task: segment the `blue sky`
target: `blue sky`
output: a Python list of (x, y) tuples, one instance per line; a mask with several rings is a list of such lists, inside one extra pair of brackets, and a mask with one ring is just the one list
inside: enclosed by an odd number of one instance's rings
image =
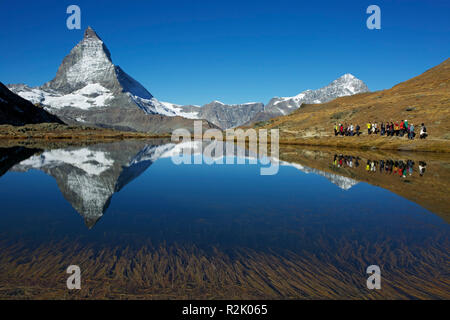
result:
[[(95, 29), (111, 51), (113, 61), (141, 83), (158, 99), (181, 104), (203, 104), (216, 99), (228, 103), (259, 101), (266, 103), (272, 96), (292, 96), (306, 89), (315, 89), (323, 86), (345, 73), (351, 73), (366, 82), (371, 90), (384, 89), (415, 76), (447, 59), (450, 52), (450, 1), (391, 0), (387, 1), (299, 1), (274, 0), (270, 1), (201, 0), (193, 1), (160, 0), (96, 1), (0, 1), (0, 81), (7, 83), (24, 83), (35, 86), (51, 80), (63, 58), (82, 38), (84, 29), (89, 25)], [(66, 7), (71, 4), (79, 4), (82, 14), (82, 30), (67, 30), (66, 25)], [(381, 7), (381, 30), (366, 29), (366, 7), (375, 3)]]

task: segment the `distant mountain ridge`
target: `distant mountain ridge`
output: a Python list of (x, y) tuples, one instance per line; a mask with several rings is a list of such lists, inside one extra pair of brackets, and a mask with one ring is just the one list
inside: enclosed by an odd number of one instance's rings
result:
[(345, 74), (324, 87), (316, 90), (306, 90), (295, 96), (291, 97), (273, 97), (266, 106), (260, 102), (255, 102), (233, 105), (225, 104), (219, 101), (213, 101), (201, 107), (196, 106), (176, 106), (180, 110), (195, 116), (196, 118), (205, 119), (223, 129), (237, 127), (242, 125), (266, 120), (283, 115), (287, 115), (300, 108), (303, 103), (312, 104), (318, 104), (330, 101), (336, 98), (361, 93), (369, 92), (369, 89), (365, 83), (351, 74)]
[(351, 74), (345, 74), (324, 87), (316, 90), (306, 90), (295, 96), (291, 97), (279, 97), (271, 99), (264, 111), (271, 114), (278, 115), (286, 115), (299, 108), (302, 103), (313, 104), (318, 104), (330, 101), (338, 97), (347, 96), (366, 92), (370, 92), (366, 84)]
[(252, 119), (255, 115), (264, 110), (264, 103), (249, 103), (230, 105), (225, 104), (216, 100), (202, 106), (176, 106), (182, 111), (192, 117), (199, 119), (204, 119), (217, 126), (222, 129), (226, 129), (236, 127)]

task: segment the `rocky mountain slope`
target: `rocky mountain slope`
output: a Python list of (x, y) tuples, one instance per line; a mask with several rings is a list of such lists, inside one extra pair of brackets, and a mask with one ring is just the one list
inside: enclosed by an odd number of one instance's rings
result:
[(27, 124), (48, 123), (55, 123), (64, 124), (59, 118), (36, 106), (9, 90), (4, 84), (0, 82), (0, 125), (4, 124), (8, 124), (16, 126), (19, 126)]
[[(258, 128), (278, 128), (283, 140), (314, 137), (325, 137), (334, 136), (333, 127), (335, 123), (348, 123), (359, 124), (363, 129), (367, 122), (381, 122), (407, 120), (419, 129), (421, 123), (426, 123), (429, 135), (429, 140), (439, 139), (447, 143), (450, 139), (450, 58), (444, 62), (416, 77), (401, 83), (387, 90), (342, 97), (326, 103), (313, 105), (305, 104), (298, 110), (289, 115), (277, 117), (269, 121), (254, 124)], [(359, 139), (354, 141), (363, 139), (364, 135)], [(382, 141), (388, 142), (387, 138)]]
[[(156, 133), (169, 132), (178, 128), (192, 129), (192, 121), (181, 116), (184, 114), (175, 108), (171, 109), (169, 104), (162, 104), (148, 92), (142, 85), (127, 74), (118, 66), (113, 64), (109, 50), (93, 29), (89, 27), (85, 32), (84, 37), (63, 60), (54, 79), (40, 87), (32, 88), (23, 84), (8, 86), (12, 91), (36, 104), (42, 104), (47, 111), (58, 116), (69, 124), (79, 123), (123, 130), (132, 130)], [(203, 125), (208, 128), (213, 126), (204, 121)]]
[(185, 112), (191, 112), (198, 119), (205, 119), (211, 123), (212, 123), (220, 128), (225, 129), (236, 127), (242, 124), (252, 120), (255, 116), (257, 114), (264, 111), (264, 103), (248, 103), (233, 105), (228, 105), (218, 101), (213, 101), (201, 107), (197, 106), (178, 106)]

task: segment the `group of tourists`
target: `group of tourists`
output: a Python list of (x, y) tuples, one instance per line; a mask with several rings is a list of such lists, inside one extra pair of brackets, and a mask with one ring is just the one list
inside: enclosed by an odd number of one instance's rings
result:
[[(389, 122), (377, 124), (376, 122), (372, 123), (367, 123), (367, 131), (368, 135), (375, 135), (380, 134), (380, 136), (398, 136), (402, 137), (406, 135), (408, 139), (413, 140), (416, 135), (416, 129), (414, 124), (408, 122), (408, 120), (403, 120), (400, 122)], [(335, 123), (334, 132), (336, 137), (339, 135), (344, 136), (358, 136), (362, 133), (359, 125)], [(419, 135), (420, 139), (425, 139), (428, 135), (426, 127), (424, 123), (422, 123)]]
[(347, 125), (349, 124), (343, 124), (339, 123), (338, 125), (336, 122), (334, 129), (335, 136), (341, 135), (342, 136), (359, 136), (362, 132), (360, 131), (361, 129), (359, 125), (354, 126), (353, 124)]
[[(365, 170), (369, 172), (378, 172), (387, 174), (392, 175), (397, 175), (404, 178), (413, 174), (415, 162), (412, 160), (390, 160), (367, 160)], [(360, 165), (361, 158), (352, 156), (345, 155), (339, 154), (341, 155), (334, 154), (333, 165), (339, 168), (343, 167), (354, 168), (358, 168)], [(420, 176), (424, 175), (426, 168), (426, 162), (422, 161), (419, 161), (418, 171)]]

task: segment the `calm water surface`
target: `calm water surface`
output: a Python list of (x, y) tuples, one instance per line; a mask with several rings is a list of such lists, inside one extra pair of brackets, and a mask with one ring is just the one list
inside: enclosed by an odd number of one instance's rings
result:
[[(260, 176), (260, 165), (175, 165), (170, 157), (180, 151), (176, 145), (160, 141), (131, 141), (108, 144), (45, 150), (16, 148), (0, 149), (0, 232), (0, 298), (138, 298), (149, 299), (172, 298), (264, 298), (287, 299), (320, 298), (450, 298), (449, 227), (449, 192), (450, 161), (443, 156), (368, 153), (350, 154), (327, 150), (307, 151), (297, 148), (282, 151), (279, 173), (271, 176)], [(82, 290), (75, 292), (66, 289), (66, 270), (69, 265), (79, 265), (82, 271)], [(382, 274), (382, 289), (374, 291), (366, 288), (366, 267), (379, 264)], [(393, 160), (389, 169), (387, 160)]]

